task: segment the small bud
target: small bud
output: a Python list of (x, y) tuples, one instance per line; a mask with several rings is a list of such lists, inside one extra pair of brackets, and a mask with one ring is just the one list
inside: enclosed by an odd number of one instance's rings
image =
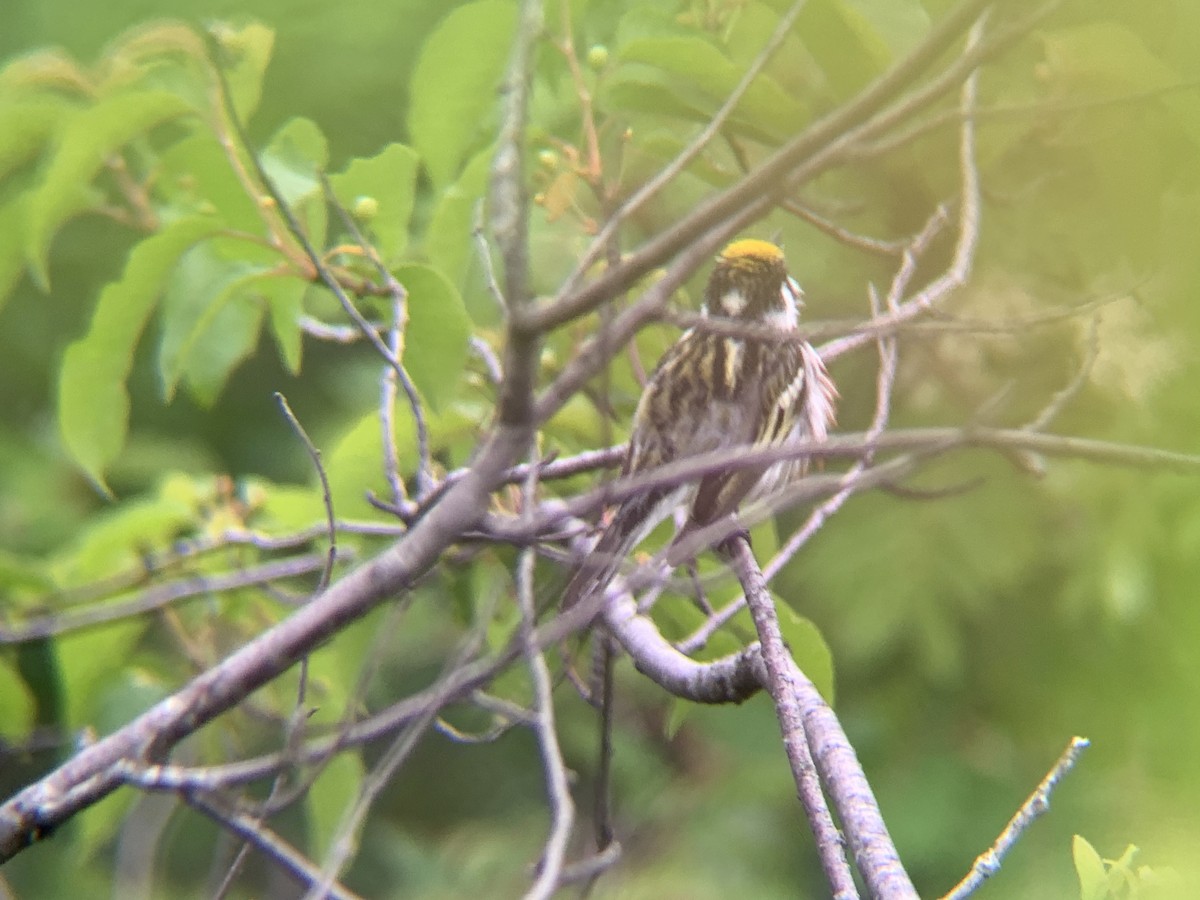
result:
[(543, 149), (538, 152), (537, 157), (539, 164), (544, 168), (550, 171), (555, 171), (559, 163), (559, 156), (554, 150), (548, 149)]
[(371, 220), (376, 217), (379, 211), (379, 203), (376, 198), (369, 196), (361, 196), (355, 199), (353, 210), (353, 214), (356, 219), (366, 222)]
[(587, 55), (587, 63), (594, 71), (599, 71), (606, 67), (609, 60), (609, 49), (604, 45), (600, 44), (596, 44), (589, 49)]

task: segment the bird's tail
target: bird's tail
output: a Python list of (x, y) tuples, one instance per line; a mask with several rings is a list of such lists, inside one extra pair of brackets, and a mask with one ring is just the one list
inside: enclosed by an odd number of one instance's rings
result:
[(655, 516), (656, 511), (670, 492), (656, 490), (636, 498), (632, 498), (621, 505), (592, 551), (582, 558), (574, 570), (563, 593), (562, 610), (570, 609), (585, 598), (606, 588), (636, 544), (640, 542), (658, 520)]

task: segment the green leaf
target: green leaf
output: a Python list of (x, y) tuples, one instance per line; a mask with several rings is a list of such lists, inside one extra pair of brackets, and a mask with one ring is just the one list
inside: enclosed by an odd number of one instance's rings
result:
[(304, 227), (310, 242), (317, 248), (324, 243), (326, 223), (326, 205), (321, 195), (320, 172), (327, 166), (328, 156), (327, 141), (317, 125), (307, 118), (292, 118), (280, 128), (262, 153), (261, 161), (264, 169), (280, 194)]
[(92, 107), (74, 117), (60, 135), (55, 151), (44, 178), (30, 198), (26, 240), (27, 255), (35, 278), (44, 290), (48, 287), (47, 257), (51, 241), (58, 230), (68, 219), (92, 203), (90, 185), (109, 157), (134, 138), (165, 122), (193, 111), (189, 104), (177, 95), (163, 91), (134, 91), (105, 98)]
[(328, 155), (327, 141), (317, 125), (307, 118), (298, 117), (290, 120), (278, 130), (262, 153), (262, 161), (264, 168), (287, 202), (294, 204), (319, 190), (319, 172), (327, 165)]
[(323, 768), (309, 790), (306, 804), (311, 837), (309, 847), (312, 858), (323, 859), (327, 857), (333, 840), (337, 837), (347, 811), (358, 798), (364, 775), (362, 760), (356, 752), (342, 752), (335, 755)]
[(378, 210), (369, 222), (364, 223), (364, 231), (371, 236), (382, 258), (386, 261), (397, 258), (406, 248), (409, 220), (412, 214), (419, 157), (415, 151), (405, 145), (392, 143), (374, 157), (353, 159), (342, 173), (332, 176), (330, 182), (337, 197), (347, 209), (352, 211), (359, 197), (371, 197), (378, 203)]
[(408, 124), (413, 143), (429, 171), (437, 190), (454, 181), (463, 162), (478, 145), (480, 136), (496, 104), (497, 91), (509, 53), (515, 20), (515, 5), (505, 0), (479, 0), (459, 7), (448, 14), (426, 41), (412, 75)]
[(21, 194), (6, 203), (0, 205), (0, 311), (17, 284), (24, 270), (25, 260), (22, 243), (23, 226), (25, 218), (25, 210), (28, 194)]
[(33, 724), (34, 714), (34, 704), (31, 688), (17, 673), (10, 664), (9, 658), (0, 658), (0, 737), (7, 741), (20, 741), (24, 739)]
[[(72, 847), (72, 854), (81, 864), (102, 852), (104, 848), (112, 846), (139, 797), (134, 791), (115, 791), (89, 806), (87, 815), (76, 817), (78, 824), (71, 837), (76, 846)], [(72, 869), (72, 876), (65, 881), (68, 885), (80, 876), (78, 869)]]
[(663, 735), (668, 742), (674, 739), (693, 711), (697, 708), (697, 704), (677, 697), (671, 697), (668, 703), (667, 714), (663, 723)]
[(211, 76), (207, 69), (207, 50), (200, 34), (185, 22), (173, 20), (154, 20), (129, 28), (106, 48), (102, 68), (103, 76), (97, 79), (97, 94), (105, 95), (134, 86), (162, 88), (187, 97), (195, 108), (203, 109), (209, 106), (211, 94)]
[(218, 217), (232, 229), (253, 232), (261, 231), (262, 223), (256, 198), (252, 197), (231, 167), (225, 153), (209, 130), (198, 130), (193, 134), (185, 137), (166, 149), (158, 160), (158, 177), (154, 187), (156, 195), (177, 210), (187, 214), (201, 213)]
[(52, 574), (58, 584), (67, 588), (92, 582), (143, 562), (143, 554), (150, 548), (167, 545), (195, 521), (197, 504), (184, 501), (176, 495), (161, 493), (151, 497), (125, 502), (103, 514), (93, 516), (75, 544), (65, 549), (51, 564)]
[(260, 526), (256, 518), (256, 528), (263, 527), (270, 533), (285, 533), (301, 530), (312, 526), (314, 522), (323, 521), (325, 513), (320, 493), (312, 487), (304, 486), (272, 484), (264, 488), (265, 496), (259, 511), (267, 521), (266, 526)]
[[(381, 429), (378, 414), (372, 411), (361, 418), (343, 435), (326, 458), (326, 470), (336, 514), (340, 517), (379, 519), (380, 513), (364, 499), (368, 490), (384, 497), (389, 487), (383, 474)], [(416, 465), (415, 434), (411, 415), (397, 415), (395, 419), (397, 448), (400, 456), (400, 469), (402, 473), (411, 472)]]
[[(1131, 93), (1159, 90), (1186, 82), (1182, 77), (1147, 47), (1140, 36), (1123, 25), (1113, 22), (1096, 22), (1050, 32), (1043, 39), (1049, 76), (1056, 94), (1078, 98), (1090, 97), (1108, 99)], [(1157, 101), (1175, 113), (1175, 120), (1188, 134), (1193, 143), (1200, 143), (1200, 100), (1195, 91), (1176, 91)], [(1090, 140), (1090, 132), (1082, 140)]]
[(913, 48), (928, 32), (931, 22), (929, 13), (920, 0), (843, 0), (839, 10), (849, 29), (854, 32), (863, 46), (874, 59), (876, 64), (887, 66), (890, 57), (895, 58), (903, 55)]
[(1102, 900), (1108, 895), (1106, 867), (1101, 857), (1087, 840), (1078, 834), (1073, 837), (1072, 851), (1074, 863), (1080, 886), (1080, 900)]
[(262, 84), (272, 52), (275, 34), (273, 30), (259, 23), (250, 23), (239, 29), (223, 22), (213, 26), (211, 32), (223, 52), (219, 64), (223, 67), (229, 87), (232, 102), (240, 120), (245, 123), (251, 118), (260, 101)]
[(53, 582), (46, 573), (41, 563), (0, 548), (0, 587), (3, 591), (6, 606), (10, 611), (14, 598), (26, 593), (41, 594), (51, 591), (54, 587)]
[(57, 48), (46, 50), (37, 50), (13, 59), (0, 71), (0, 92), (18, 94), (26, 92), (40, 94), (47, 90), (84, 97), (90, 95), (92, 88), (89, 78), (83, 71), (76, 60), (63, 50)]
[(712, 105), (710, 99), (694, 87), (653, 66), (626, 61), (606, 79), (603, 87), (602, 102), (605, 106), (624, 113), (641, 113), (660, 121), (676, 118), (694, 122), (706, 121), (709, 115), (704, 111)]
[(197, 242), (212, 234), (219, 226), (214, 220), (202, 218), (180, 219), (161, 232), (142, 241), (132, 250), (122, 277), (102, 290), (87, 334), (66, 348), (59, 384), (58, 420), (65, 447), (81, 468), (104, 491), (104, 472), (124, 446), (128, 429), (129, 401), (126, 386), (136, 346), (163, 286), (181, 255)]
[(467, 355), (471, 323), (458, 290), (439, 270), (423, 265), (410, 265), (397, 268), (393, 274), (407, 292), (408, 325), (405, 334), (403, 362), (419, 391), (433, 409), (440, 409), (453, 395), (461, 383)]
[(32, 101), (19, 101), (0, 104), (0, 181), (12, 171), (37, 155), (63, 121), (75, 107), (64, 100), (53, 96), (44, 96)]
[(803, 37), (806, 48), (821, 67), (838, 97), (849, 97), (886, 68), (892, 57), (892, 53), (881, 32), (859, 6), (866, 8), (871, 4), (851, 2), (847, 0), (813, 0), (806, 4), (797, 19), (796, 31)]
[(266, 302), (272, 333), (280, 353), (280, 357), (290, 374), (298, 374), (301, 367), (303, 336), (300, 321), (303, 310), (303, 298), (310, 285), (300, 279), (288, 277), (267, 277), (258, 281), (254, 287), (255, 292)]
[[(732, 92), (742, 77), (744, 71), (709, 42), (698, 36), (645, 37), (632, 41), (621, 49), (621, 58), (627, 62), (642, 63), (668, 73), (670, 90), (689, 106), (694, 105), (706, 113), (714, 112)], [(799, 128), (808, 117), (808, 111), (767, 75), (761, 73), (751, 84), (734, 111), (734, 118), (767, 135), (782, 136)]]
[(171, 401), (181, 379), (186, 378), (191, 392), (200, 403), (211, 406), (233, 367), (252, 352), (257, 342), (265, 305), (255, 292), (263, 279), (273, 277), (264, 265), (246, 260), (244, 253), (230, 260), (221, 254), (217, 239), (195, 247), (184, 256), (172, 277), (163, 301), (163, 330), (159, 353), (159, 366), (165, 400)]
[(828, 704), (833, 705), (835, 701), (835, 689), (832, 653), (822, 634), (811, 620), (796, 613), (786, 602), (775, 597), (775, 605), (784, 639), (790, 648), (793, 658), (806, 676), (812, 681)]
[(471, 238), (476, 204), (480, 203), (486, 189), (492, 152), (487, 150), (477, 154), (464, 169), (457, 182), (443, 192), (435, 207), (425, 236), (424, 251), (426, 258), (443, 273), (451, 273), (455, 286), (462, 292), (467, 286), (467, 273), (471, 268), (472, 253)]

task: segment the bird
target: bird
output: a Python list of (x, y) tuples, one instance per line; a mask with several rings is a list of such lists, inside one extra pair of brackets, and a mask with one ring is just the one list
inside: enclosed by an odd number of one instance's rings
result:
[[(792, 442), (825, 440), (835, 420), (837, 390), (819, 354), (806, 340), (787, 338), (797, 328), (804, 295), (798, 283), (788, 273), (783, 250), (773, 242), (745, 237), (728, 244), (718, 256), (705, 288), (701, 316), (733, 325), (723, 330), (701, 324), (685, 331), (662, 356), (637, 405), (621, 473), (623, 477), (642, 474), (687, 457), (726, 449), (780, 447)], [(679, 505), (690, 504), (688, 518), (676, 540), (735, 512), (741, 503), (766, 495), (806, 472), (808, 459), (803, 458), (721, 470), (703, 476), (696, 484), (652, 486), (620, 502), (591, 553), (579, 560), (563, 591), (561, 607), (565, 610), (606, 588), (632, 550)]]

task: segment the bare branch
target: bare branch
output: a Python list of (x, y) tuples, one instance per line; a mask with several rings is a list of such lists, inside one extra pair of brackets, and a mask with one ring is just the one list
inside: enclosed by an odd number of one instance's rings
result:
[[(739, 535), (726, 545), (732, 565), (743, 587), (760, 642), (760, 650), (766, 677), (765, 685), (773, 700), (794, 782), (814, 837), (824, 873), (834, 897), (846, 900), (859, 896), (845, 856), (841, 836), (831, 817), (812, 756), (797, 692), (792, 676), (795, 667), (784, 641), (771, 597), (746, 538)], [(917, 897), (896, 857), (895, 871), (877, 872), (861, 854), (854, 835), (847, 835), (859, 861), (861, 873), (875, 898)], [(891, 888), (902, 879), (908, 888), (907, 893)]]
[(285, 396), (278, 391), (274, 395), (277, 403), (294, 432), (301, 441), (313, 464), (322, 488), (322, 498), (325, 511), (329, 542), (327, 562), (321, 573), (321, 577), (316, 589), (317, 594), (327, 587), (331, 578), (337, 554), (337, 529), (331, 490), (326, 472), (321, 459), (321, 454), (292, 410)]
[(780, 18), (774, 31), (767, 42), (747, 67), (742, 77), (721, 106), (712, 116), (698, 135), (649, 181), (644, 184), (616, 210), (593, 240), (590, 246), (562, 287), (560, 295), (575, 289), (584, 275), (601, 258), (620, 226), (649, 200), (681, 174), (686, 166), (711, 142), (762, 70), (782, 44), (807, 0), (796, 0)]
[[(534, 636), (536, 613), (534, 597), (534, 551), (527, 547), (520, 555), (517, 574), (517, 592), (521, 615), (521, 636), (523, 651), (533, 687), (533, 726), (541, 754), (552, 819), (551, 832), (544, 847), (536, 880), (525, 896), (531, 900), (545, 900), (553, 894), (559, 884), (567, 846), (574, 823), (575, 807), (569, 788), (566, 768), (557, 739), (551, 674)], [(526, 516), (532, 516), (535, 502), (538, 468), (532, 460), (524, 487), (523, 502)]]
[(418, 456), (415, 478), (418, 498), (423, 497), (432, 487), (428, 431), (420, 398), (414, 383), (403, 364), (407, 323), (407, 290), (396, 279), (380, 257), (376, 248), (366, 237), (352, 215), (338, 199), (327, 176), (321, 172), (321, 183), (326, 200), (337, 212), (340, 219), (374, 267), (391, 300), (392, 314), (387, 346), (390, 360), (396, 361), (384, 371), (380, 415), (384, 444), (384, 463), (394, 502), (400, 503), (404, 495), (403, 483), (399, 478), (392, 420), (397, 383), (404, 391), (413, 417)]
[(1004, 858), (1032, 823), (1049, 809), (1050, 795), (1062, 779), (1073, 769), (1081, 754), (1091, 744), (1087, 738), (1073, 737), (1055, 764), (1014, 815), (990, 848), (977, 858), (970, 872), (942, 900), (963, 900), (977, 890), (985, 880), (998, 872)]
[(27, 620), (14, 627), (0, 625), (0, 645), (22, 643), (98, 626), (160, 609), (178, 601), (241, 588), (265, 584), (314, 572), (323, 572), (329, 563), (326, 554), (306, 554), (291, 558), (247, 567), (239, 571), (221, 574), (184, 576), (170, 582), (147, 589), (123, 600), (89, 605), (59, 614), (51, 614)]
[[(267, 827), (256, 817), (228, 807), (213, 797), (196, 794), (187, 794), (184, 799), (191, 805), (212, 818), (219, 824), (254, 846), (303, 884), (312, 887), (320, 882), (320, 872), (305, 856)], [(357, 895), (336, 882), (328, 885), (320, 897), (331, 897), (337, 900), (359, 900)]]

